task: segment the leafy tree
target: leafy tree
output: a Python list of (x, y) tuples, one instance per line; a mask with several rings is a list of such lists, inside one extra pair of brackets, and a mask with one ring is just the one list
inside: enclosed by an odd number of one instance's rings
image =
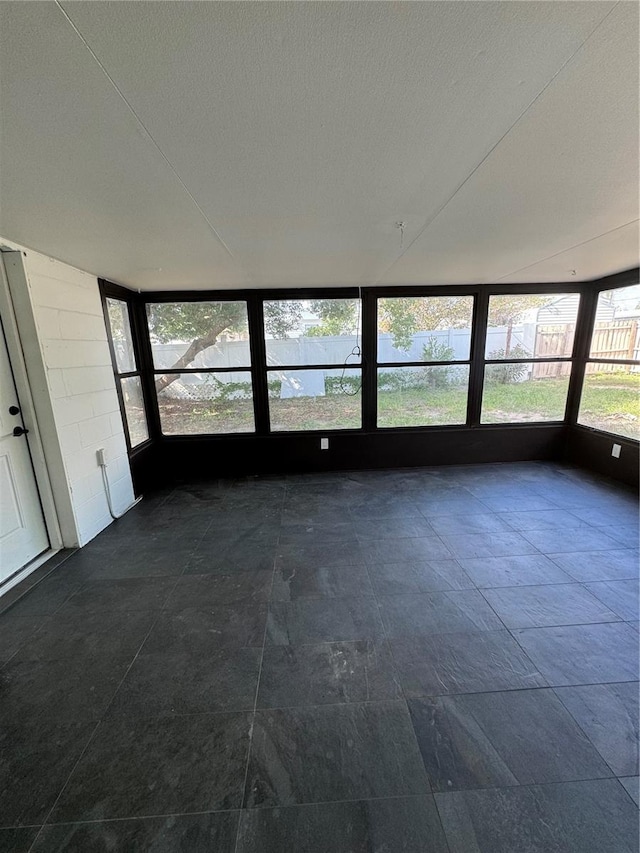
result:
[[(156, 389), (158, 393), (176, 381), (180, 371), (190, 366), (201, 352), (215, 345), (223, 333), (244, 333), (248, 331), (245, 302), (197, 302), (153, 303), (147, 307), (149, 328), (152, 340), (161, 343), (169, 343), (173, 341), (191, 341), (186, 350), (169, 369), (170, 372), (157, 378)], [(297, 300), (283, 300), (264, 303), (265, 329), (276, 338), (285, 338), (289, 332), (299, 327), (302, 321), (303, 303)], [(338, 330), (321, 334), (342, 334), (346, 326), (354, 327), (357, 304), (355, 300), (317, 300), (312, 303), (312, 310), (321, 317), (320, 328), (330, 328)]]
[[(241, 332), (247, 329), (245, 304), (241, 302), (182, 302), (178, 303), (155, 303), (147, 307), (149, 328), (152, 339), (163, 344), (178, 340), (191, 342), (185, 351), (169, 369), (178, 372), (192, 364), (199, 353), (216, 344), (220, 335), (224, 332)], [(161, 376), (156, 380), (156, 389), (158, 393), (174, 382), (179, 377), (174, 373)]]
[[(411, 348), (413, 335), (420, 331), (434, 331), (452, 328), (470, 328), (471, 324), (470, 298), (452, 296), (431, 298), (417, 297), (391, 298), (379, 300), (379, 325), (381, 330), (392, 334), (394, 347), (407, 351)], [(527, 311), (542, 306), (556, 298), (548, 295), (532, 295), (526, 296), (513, 294), (490, 299), (489, 325), (507, 326), (507, 337), (506, 354), (509, 354), (512, 329)]]
[(406, 297), (402, 298), (386, 298), (378, 301), (378, 321), (380, 330), (392, 334), (394, 347), (406, 351), (410, 349), (413, 337), (418, 331), (433, 331), (452, 328), (469, 328), (472, 322), (469, 297), (441, 297), (435, 298)]
[(337, 336), (347, 334), (355, 334), (358, 327), (358, 300), (338, 299), (334, 300), (311, 300), (311, 311), (319, 317), (321, 322), (307, 330), (306, 335), (319, 337), (324, 336)]
[[(190, 366), (199, 353), (216, 344), (223, 333), (247, 333), (247, 322), (245, 304), (239, 301), (223, 302), (188, 302), (154, 303), (148, 306), (148, 320), (152, 340), (162, 343), (177, 341), (190, 341), (189, 346), (170, 368), (168, 373), (157, 378), (156, 389), (158, 393), (176, 380), (180, 371)], [(417, 297), (380, 299), (379, 304), (379, 325), (381, 330), (392, 333), (395, 347), (406, 350), (410, 348), (414, 334), (419, 331), (470, 327), (471, 319), (468, 298), (451, 296), (428, 299)], [(311, 311), (320, 318), (320, 322), (306, 333), (313, 336), (348, 334), (357, 331), (358, 301), (342, 299), (311, 300)], [(550, 296), (526, 296), (510, 295), (491, 300), (490, 323), (508, 326), (506, 352), (508, 356), (510, 343), (510, 329), (526, 311), (550, 301)], [(303, 314), (303, 302), (296, 300), (281, 300), (264, 303), (265, 328), (274, 338), (286, 338), (291, 331), (300, 328)]]

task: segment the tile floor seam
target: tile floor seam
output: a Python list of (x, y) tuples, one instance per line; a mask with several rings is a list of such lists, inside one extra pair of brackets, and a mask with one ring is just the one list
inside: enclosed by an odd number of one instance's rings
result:
[(27, 852), (28, 853), (33, 849), (47, 823), (47, 819), (50, 817), (75, 771), (90, 745), (93, 741), (98, 730), (103, 720), (99, 720), (95, 725), (91, 733), (88, 738), (87, 742), (74, 763), (69, 773), (56, 798), (48, 812), (40, 828)]
[[(602, 602), (592, 593), (593, 597), (614, 616), (618, 618), (591, 620), (586, 622), (550, 624), (519, 626), (509, 628), (485, 594), (492, 592), (494, 588), (485, 588), (481, 589), (477, 589), (503, 624), (506, 630), (527, 630), (539, 628), (556, 627), (575, 627), (579, 625), (585, 625), (600, 624), (624, 622), (625, 620), (617, 615), (612, 609), (608, 607)], [(569, 584), (544, 584), (525, 586), (505, 587), (495, 588), (500, 591), (512, 589), (517, 590), (528, 589), (539, 586), (545, 587), (550, 586), (584, 586), (578, 582)]]
[(240, 805), (240, 813), (238, 819), (234, 848), (235, 853), (238, 853), (238, 848), (242, 823), (242, 813), (245, 809), (245, 804), (247, 793), (247, 788), (248, 778), (255, 727), (257, 708), (267, 635), (269, 624), (269, 605), (273, 589), (276, 569), (276, 558), (274, 555), (271, 584), (267, 601), (266, 617), (259, 665), (254, 697), (253, 710), (251, 716), (251, 721), (248, 742), (244, 777), (242, 783)]
[[(568, 707), (563, 700), (561, 695), (558, 695), (558, 690), (569, 689), (573, 689), (579, 687), (607, 687), (613, 684), (630, 683), (636, 683), (640, 685), (640, 682), (608, 682), (608, 683), (581, 685), (570, 685), (558, 686), (550, 688), (554, 693), (559, 701), (574, 721), (576, 725), (584, 735), (605, 764), (611, 771), (614, 778), (619, 778), (611, 764), (600, 751), (597, 745)], [(640, 748), (640, 742), (636, 745)]]
[[(382, 615), (378, 594), (372, 584), (373, 592), (386, 646), (390, 654), (394, 671), (394, 678), (400, 688), (404, 705), (413, 736), (413, 740), (424, 771), (429, 793), (432, 797), (434, 792), (430, 777), (420, 749), (417, 734), (410, 711), (409, 704), (396, 661), (393, 650)], [(369, 574), (368, 566), (365, 567), (371, 584), (371, 578)], [(444, 828), (441, 821), (441, 825), (444, 834)]]
[(72, 768), (47, 814), (40, 829), (27, 853), (32, 850), (38, 839), (44, 827), (48, 825), (47, 821), (55, 809), (69, 783), (73, 774), (79, 765), (87, 750), (95, 738), (96, 733), (107, 717), (109, 709), (112, 705), (124, 681), (140, 653), (143, 646), (156, 623), (159, 617), (159, 613), (157, 614), (140, 645), (113, 694), (103, 713), (99, 718), (78, 758)]

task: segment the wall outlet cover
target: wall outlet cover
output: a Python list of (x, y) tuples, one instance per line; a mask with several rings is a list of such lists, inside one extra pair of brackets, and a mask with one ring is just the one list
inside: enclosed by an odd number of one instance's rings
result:
[(327, 438), (321, 438), (320, 443), (320, 449), (323, 450), (328, 450), (329, 448), (329, 439)]
[(620, 458), (621, 449), (621, 445), (619, 444), (615, 444), (615, 442), (612, 446), (612, 450), (611, 453), (612, 457), (616, 458)]

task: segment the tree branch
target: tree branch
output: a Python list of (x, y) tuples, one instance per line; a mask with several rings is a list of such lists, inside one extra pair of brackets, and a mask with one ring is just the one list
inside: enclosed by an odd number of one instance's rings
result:
[(203, 337), (194, 339), (185, 352), (169, 369), (172, 374), (165, 374), (157, 378), (155, 385), (157, 395), (179, 378), (179, 372), (188, 367), (195, 359), (199, 353), (216, 344), (218, 337), (227, 327), (226, 325), (220, 325), (213, 328)]

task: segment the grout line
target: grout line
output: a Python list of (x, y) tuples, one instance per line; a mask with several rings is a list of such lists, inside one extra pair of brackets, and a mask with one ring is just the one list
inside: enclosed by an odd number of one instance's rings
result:
[[(253, 708), (250, 727), (244, 778), (241, 791), (240, 812), (238, 819), (234, 849), (235, 853), (238, 853), (238, 847), (240, 840), (240, 836), (242, 821), (242, 813), (245, 809), (246, 794), (251, 754), (253, 743), (253, 739), (259, 691), (265, 650), (267, 633), (269, 622), (269, 613), (273, 588), (275, 577), (277, 556), (274, 556), (271, 583), (266, 604), (266, 615), (257, 681), (255, 690)], [(282, 489), (280, 509), (280, 520), (282, 517), (282, 513), (285, 501), (285, 497), (287, 488)], [(278, 538), (278, 545), (280, 538), (280, 532)]]
[[(604, 763), (606, 767), (610, 770), (614, 777), (619, 778), (611, 764), (600, 751), (595, 743), (579, 721), (574, 715), (557, 692), (565, 687), (571, 689), (582, 685), (567, 685), (563, 686), (552, 687), (554, 695), (579, 729), (583, 734)], [(583, 685), (585, 686), (604, 686), (602, 685)], [(612, 682), (614, 684), (625, 683), (623, 682)], [(625, 682), (633, 684), (638, 682)]]
[[(457, 693), (451, 692), (444, 694), (425, 694), (428, 695), (442, 695), (446, 696), (467, 695), (475, 695), (481, 693), (493, 693), (529, 691), (531, 690), (550, 689), (555, 690), (563, 687), (574, 688), (582, 685), (552, 685), (548, 684), (548, 679), (541, 675), (526, 652), (519, 643), (513, 632), (521, 630), (537, 630), (538, 628), (559, 627), (566, 627), (564, 626), (537, 626), (527, 629), (510, 629), (505, 626), (505, 630), (480, 631), (448, 632), (445, 636), (455, 634), (464, 634), (471, 635), (479, 633), (483, 634), (502, 633), (507, 632), (511, 638), (515, 640), (527, 660), (531, 662), (534, 670), (540, 674), (543, 681), (546, 681), (546, 686), (542, 685), (538, 685), (534, 687), (519, 687), (512, 690), (505, 689), (488, 691), (486, 690), (470, 691), (468, 690)], [(48, 817), (52, 814), (78, 765), (82, 759), (93, 740), (99, 727), (105, 720), (108, 710), (112, 705), (115, 698), (135, 661), (141, 653), (143, 646), (154, 627), (162, 611), (158, 611), (155, 616), (150, 627), (140, 645), (118, 687), (115, 691), (103, 714), (96, 724), (85, 746), (73, 767), (66, 781), (56, 799), (47, 816)], [(242, 795), (243, 799), (241, 803), (240, 809), (224, 810), (222, 811), (239, 812), (237, 832), (236, 833), (236, 851), (239, 840), (241, 814), (244, 804), (244, 798), (246, 790), (254, 729), (255, 717), (258, 709), (257, 706), (266, 642), (268, 622), (267, 622), (264, 629), (261, 651), (260, 663), (254, 696), (253, 709), (253, 720), (249, 735), (249, 742), (247, 750), (247, 758)], [(359, 705), (403, 702), (408, 714), (407, 697), (399, 677), (396, 682), (403, 698), (395, 699), (373, 700), (367, 700), (364, 702), (332, 703), (328, 703), (324, 705), (301, 705), (283, 706), (279, 708), (274, 708), (264, 709), (265, 711), (286, 710), (308, 708), (320, 708), (324, 707), (329, 708), (339, 707), (345, 705)], [(397, 676), (395, 661), (380, 609), (380, 599), (387, 596), (380, 596), (376, 590), (375, 586), (371, 583), (374, 596), (347, 596), (347, 598), (355, 598), (369, 600), (373, 597), (378, 612), (383, 633), (383, 641), (390, 653), (394, 669), (394, 676)], [(234, 710), (227, 709), (223, 711), (212, 711), (198, 712), (195, 714), (177, 714), (167, 715), (172, 717), (193, 716), (200, 716), (204, 714), (219, 714), (242, 713), (249, 714), (248, 709)], [(295, 644), (305, 646), (320, 646), (331, 645), (344, 642), (354, 644), (362, 641), (360, 640), (349, 640), (345, 641), (334, 640), (323, 643), (311, 643)], [(191, 556), (202, 542), (213, 523), (213, 519), (206, 526), (197, 543), (192, 547)], [(271, 604), (276, 568), (276, 559), (274, 557), (269, 598), (267, 605)], [(290, 486), (285, 486), (280, 497), (281, 507), (280, 521), (282, 521), (282, 511), (286, 502), (286, 496), (290, 489)], [(543, 586), (571, 585), (578, 584), (584, 587), (585, 583), (572, 578), (569, 583), (561, 584), (543, 584)], [(582, 625), (605, 624), (620, 624), (624, 622), (626, 624), (628, 620), (620, 619), (602, 623), (578, 623)], [(188, 560), (186, 560), (181, 574), (175, 577), (174, 591), (180, 577), (185, 575), (188, 564)], [(371, 582), (370, 568), (371, 564), (363, 559), (362, 564)], [(421, 637), (426, 635), (414, 634), (405, 636), (402, 639), (410, 641), (413, 639), (417, 640)], [(441, 593), (446, 594), (457, 590), (444, 590), (440, 591), (425, 591), (424, 594)], [(42, 829), (53, 824), (46, 824), (44, 821), (40, 829), (35, 838), (32, 847), (40, 835)], [(399, 795), (395, 797), (372, 798), (375, 799), (404, 799), (406, 795)], [(475, 586), (472, 589), (481, 593), (484, 600), (485, 596), (482, 590), (488, 588), (482, 588)], [(611, 682), (614, 683), (635, 683), (637, 679), (631, 679), (625, 682)], [(78, 820), (70, 823), (99, 822), (101, 821), (86, 821)], [(355, 523), (350, 507), (346, 507), (349, 508), (349, 516), (352, 520), (351, 523)], [(335, 547), (340, 548), (344, 543), (332, 543)], [(335, 801), (338, 802), (357, 802), (361, 800), (353, 800)], [(442, 537), (434, 531), (434, 536), (442, 541)], [(307, 804), (294, 804), (295, 806), (314, 805), (312, 802)], [(417, 537), (401, 537), (410, 541)], [(167, 716), (165, 715), (151, 714), (150, 717)], [(171, 593), (168, 593), (165, 602), (165, 606), (171, 594)], [(562, 783), (535, 783), (538, 784), (564, 784)], [(426, 636), (443, 636), (441, 633)], [(257, 808), (271, 808), (271, 806), (261, 806)], [(281, 529), (278, 536), (278, 545), (280, 541)], [(122, 819), (130, 819), (137, 816), (130, 816)], [(496, 515), (498, 514), (489, 509), (492, 514)], [(504, 624), (502, 619), (498, 616), (499, 621)], [(459, 565), (459, 558), (454, 558)], [(369, 638), (369, 642), (376, 642), (376, 641)], [(166, 496), (164, 500), (168, 500), (170, 496)], [(340, 568), (348, 570), (348, 566)], [(198, 814), (206, 814), (209, 812), (201, 812)], [(615, 773), (613, 777), (602, 777), (605, 778), (615, 778)], [(118, 820), (118, 818), (112, 818), (109, 820)], [(145, 815), (143, 818), (152, 817)], [(178, 491), (174, 489), (172, 494)], [(427, 794), (422, 794), (417, 796), (424, 796)], [(603, 759), (608, 767), (609, 764)], [(577, 781), (588, 781), (586, 780), (574, 780)], [(503, 589), (506, 587), (501, 587), (497, 589)], [(585, 732), (587, 739), (591, 742)], [(385, 484), (378, 484), (383, 487)], [(117, 580), (108, 578), (107, 580)], [(332, 601), (327, 598), (326, 601)], [(414, 697), (417, 699), (422, 697)], [(618, 548), (616, 550), (622, 550)], [(319, 600), (315, 598), (313, 600)]]
[(102, 720), (99, 720), (95, 725), (85, 744), (60, 790), (55, 800), (46, 815), (39, 831), (36, 835), (32, 843), (28, 849), (27, 853), (32, 850), (46, 825), (46, 821), (50, 817), (54, 810), (75, 771), (86, 753), (95, 736), (97, 731), (101, 724)]
[[(402, 701), (413, 736), (413, 741), (422, 766), (424, 771), (425, 778), (429, 793), (433, 798), (433, 790), (430, 777), (419, 744), (416, 729), (414, 725), (409, 706), (408, 700), (389, 638), (380, 607), (379, 595), (372, 581), (368, 566), (365, 560), (364, 566), (372, 589), (378, 615), (382, 629), (385, 645), (391, 661), (394, 681), (399, 688), (402, 697)], [(441, 821), (442, 835), (446, 838), (443, 825)], [(349, 511), (353, 523), (353, 516), (350, 509)], [(402, 768), (400, 768), (400, 775), (405, 776), (402, 772)]]

